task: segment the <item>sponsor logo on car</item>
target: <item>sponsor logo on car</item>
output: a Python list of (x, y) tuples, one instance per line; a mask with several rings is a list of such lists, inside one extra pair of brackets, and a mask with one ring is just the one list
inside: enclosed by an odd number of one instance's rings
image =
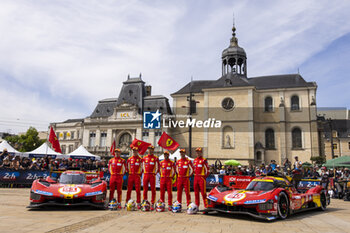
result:
[(93, 196), (98, 195), (104, 193), (101, 191), (97, 191), (93, 192), (90, 192), (85, 194), (85, 196)]
[(42, 195), (51, 196), (53, 195), (53, 193), (40, 190), (36, 190), (35, 193)]
[(266, 202), (266, 199), (262, 199), (260, 200), (253, 200), (245, 201), (244, 204), (257, 204)]
[(81, 192), (81, 189), (79, 187), (72, 185), (67, 185), (58, 189), (58, 192), (65, 195), (73, 195), (77, 194)]
[(215, 202), (216, 202), (218, 198), (215, 197), (211, 195), (209, 195), (208, 198), (209, 199)]

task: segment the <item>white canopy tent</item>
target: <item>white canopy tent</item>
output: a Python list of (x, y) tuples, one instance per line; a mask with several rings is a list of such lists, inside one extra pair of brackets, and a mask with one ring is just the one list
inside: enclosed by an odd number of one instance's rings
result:
[[(178, 149), (172, 154), (170, 154), (169, 158), (174, 161), (175, 161), (175, 157), (177, 161), (178, 160), (181, 158), (180, 152), (180, 149)], [(164, 155), (161, 155), (159, 158), (159, 160), (164, 160)], [(186, 158), (190, 159), (191, 161), (195, 159), (188, 157), (186, 154)]]
[(48, 146), (47, 142), (46, 142), (41, 145), (41, 146), (34, 150), (33, 151), (24, 153), (27, 157), (32, 158), (41, 158), (47, 156), (54, 158), (66, 158), (67, 156), (57, 152), (53, 150)]
[(22, 153), (13, 148), (6, 140), (3, 140), (0, 144), (0, 153), (2, 153), (4, 149), (7, 149), (7, 152), (12, 155), (17, 155), (21, 156), (22, 154)]
[(83, 145), (77, 148), (77, 149), (70, 153), (69, 152), (69, 157), (73, 159), (88, 159), (97, 160), (101, 160), (100, 156), (94, 155), (87, 151)]

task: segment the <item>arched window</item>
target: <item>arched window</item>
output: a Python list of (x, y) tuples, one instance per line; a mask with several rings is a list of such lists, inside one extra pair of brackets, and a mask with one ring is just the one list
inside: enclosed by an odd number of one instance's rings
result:
[(300, 108), (299, 97), (295, 95), (291, 97), (291, 110), (294, 111), (300, 110)]
[(264, 104), (265, 108), (265, 112), (272, 112), (273, 110), (273, 102), (272, 97), (266, 97), (265, 100), (265, 106)]
[(268, 149), (275, 149), (275, 141), (274, 130), (270, 128), (265, 131), (265, 148)]
[(130, 134), (128, 133), (124, 133), (120, 136), (119, 140), (119, 144), (118, 142), (119, 147), (123, 147), (124, 146), (128, 147), (132, 142), (132, 138)]
[(294, 128), (292, 131), (292, 148), (296, 149), (301, 148), (302, 148), (302, 133), (300, 128)]

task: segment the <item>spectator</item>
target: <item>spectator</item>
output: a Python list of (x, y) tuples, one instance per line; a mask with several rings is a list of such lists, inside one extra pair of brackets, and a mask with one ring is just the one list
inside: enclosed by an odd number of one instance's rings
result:
[(7, 149), (8, 148), (4, 148), (2, 153), (0, 155), (0, 163), (2, 163), (4, 159), (8, 156), (9, 156)]
[(289, 172), (287, 171), (290, 170), (291, 170), (291, 163), (288, 158), (286, 158), (283, 164), (283, 168), (285, 173)]
[(0, 165), (1, 168), (10, 169), (11, 165), (11, 163), (8, 157), (5, 157), (1, 166)]
[(294, 170), (300, 170), (302, 167), (302, 163), (303, 162), (299, 161), (298, 156), (293, 157), (295, 158), (294, 166)]
[(270, 166), (271, 171), (274, 171), (275, 170), (277, 165), (275, 160), (271, 160), (271, 162), (269, 166)]
[(225, 170), (225, 166), (221, 166), (221, 168), (219, 172), (220, 175), (225, 175), (226, 171)]

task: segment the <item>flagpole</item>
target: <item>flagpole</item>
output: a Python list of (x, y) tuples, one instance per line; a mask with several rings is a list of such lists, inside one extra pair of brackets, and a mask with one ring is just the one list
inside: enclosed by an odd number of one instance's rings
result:
[[(49, 135), (51, 133), (48, 132), (47, 137), (47, 138), (46, 142), (45, 142), (47, 146), (46, 147), (46, 151), (45, 156), (47, 159), (48, 146), (47, 141), (48, 143)], [(49, 125), (48, 130), (49, 132), (50, 130), (51, 125), (50, 127)]]

